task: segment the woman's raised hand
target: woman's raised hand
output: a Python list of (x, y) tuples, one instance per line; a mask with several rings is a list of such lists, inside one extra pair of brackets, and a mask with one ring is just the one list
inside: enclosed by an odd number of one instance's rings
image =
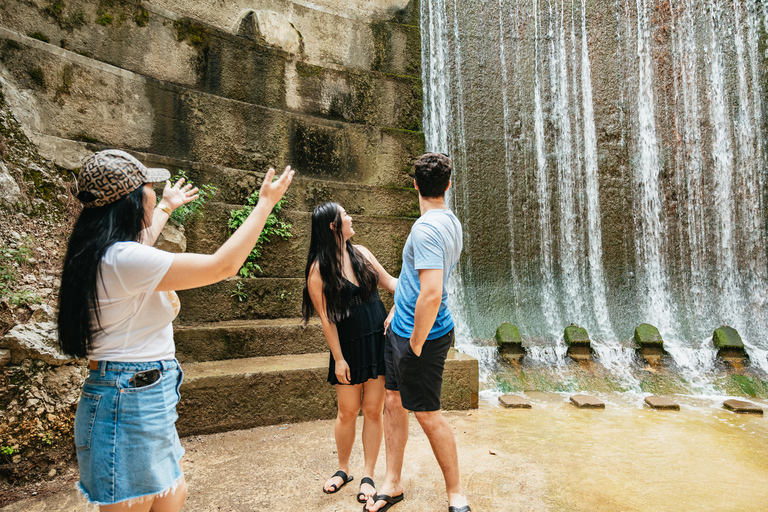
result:
[(170, 180), (166, 180), (161, 201), (165, 203), (173, 210), (198, 198), (198, 187), (193, 188), (191, 184), (184, 185), (184, 178), (181, 178), (172, 186)]
[(275, 206), (285, 193), (292, 180), (295, 171), (288, 165), (279, 178), (273, 182), (275, 170), (271, 167), (266, 174), (259, 193), (259, 202), (265, 201), (271, 208)]

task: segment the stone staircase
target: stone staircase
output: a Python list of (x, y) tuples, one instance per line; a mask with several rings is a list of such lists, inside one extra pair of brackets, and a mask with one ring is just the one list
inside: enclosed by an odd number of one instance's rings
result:
[[(115, 2), (113, 7), (82, 0), (71, 0), (59, 10), (26, 2), (4, 2), (0, 23), (0, 67), (4, 94), (42, 153), (63, 167), (76, 168), (85, 155), (108, 146), (128, 149), (148, 165), (184, 170), (196, 184), (210, 183), (220, 188), (214, 202), (207, 205), (203, 217), (187, 225), (188, 251), (210, 253), (227, 238), (227, 218), (259, 184), (267, 168), (291, 164), (298, 173), (285, 199), (284, 218), (293, 225), (291, 238), (265, 245), (258, 279), (232, 279), (204, 288), (179, 292), (183, 309), (174, 326), (178, 357), (186, 370), (178, 426), (182, 436), (278, 423), (335, 417), (335, 394), (326, 381), (329, 354), (318, 321), (303, 325), (299, 318), (312, 208), (327, 200), (339, 201), (353, 216), (357, 243), (368, 246), (393, 276), (399, 273), (402, 248), (413, 220), (418, 216), (418, 203), (409, 173), (412, 160), (425, 149), (420, 126), (421, 96), (418, 4), (389, 0), (368, 19), (287, 1), (282, 4), (303, 49), (296, 54), (266, 43), (272, 35), (259, 33), (253, 6), (268, 2), (240, 2), (203, 14), (195, 1)], [(477, 360), (457, 353), (448, 362), (443, 392), (445, 409), (477, 407), (478, 379)], [(326, 32), (332, 26), (344, 27), (333, 40)], [(384, 305), (391, 305), (392, 297), (383, 292)]]

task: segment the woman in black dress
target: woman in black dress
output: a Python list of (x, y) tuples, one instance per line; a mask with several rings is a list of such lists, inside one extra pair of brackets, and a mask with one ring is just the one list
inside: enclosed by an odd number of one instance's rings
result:
[(384, 330), (390, 319), (379, 297), (378, 285), (394, 294), (397, 279), (389, 275), (367, 248), (352, 244), (349, 240), (354, 234), (351, 217), (336, 203), (329, 202), (319, 206), (313, 211), (310, 247), (305, 274), (306, 282), (303, 293), (303, 321), (308, 321), (314, 307), (320, 318), (324, 335), (331, 352), (328, 381), (337, 388), (338, 412), (335, 424), (335, 435), (340, 469), (324, 485), (325, 493), (334, 493), (354, 478), (349, 475), (349, 462), (356, 431), (356, 419), (362, 406), (364, 420), (362, 436), (365, 466), (357, 498), (362, 504), (375, 494), (373, 474), (383, 434), (384, 374)]

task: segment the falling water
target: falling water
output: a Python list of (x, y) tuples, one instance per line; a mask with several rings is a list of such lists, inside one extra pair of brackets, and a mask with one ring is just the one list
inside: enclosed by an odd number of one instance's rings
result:
[(578, 269), (581, 253), (581, 238), (577, 230), (576, 195), (575, 170), (573, 152), (570, 101), (568, 82), (569, 75), (567, 67), (564, 13), (561, 3), (559, 13), (555, 4), (555, 12), (550, 15), (551, 25), (549, 30), (550, 54), (550, 84), (554, 103), (552, 115), (555, 121), (557, 174), (559, 190), (560, 230), (560, 263), (562, 270), (562, 286), (564, 294), (564, 313), (567, 318), (583, 319), (583, 296), (578, 276)]
[[(544, 118), (541, 96), (541, 87), (539, 75), (539, 31), (538, 8), (535, 0), (534, 4), (535, 44), (534, 59), (535, 57), (534, 96), (535, 107), (534, 114), (534, 131), (536, 150), (536, 177), (539, 212), (540, 252), (542, 256), (541, 274), (542, 282), (542, 305), (548, 333), (552, 339), (560, 340), (559, 335), (559, 325), (556, 325), (557, 311), (556, 293), (552, 260), (552, 231), (550, 211), (550, 196), (548, 186), (548, 178), (547, 163), (545, 153)], [(563, 356), (565, 352), (564, 348), (559, 355)], [(549, 353), (544, 355), (549, 360)], [(557, 343), (563, 348), (564, 344)]]
[(768, 31), (766, 5), (755, 0), (672, 0), (666, 3), (625, 0), (598, 4), (576, 0), (422, 0), (424, 124), (428, 149), (449, 153), (457, 164), (450, 202), (465, 227), (465, 249), (453, 285), (451, 309), (464, 330), (461, 343), (490, 338), (502, 320), (519, 326), (530, 358), (554, 365), (564, 364), (563, 328), (572, 322), (587, 327), (600, 361), (618, 375), (631, 366), (634, 355), (628, 343), (637, 324), (646, 322), (659, 327), (667, 349), (689, 380), (703, 383), (714, 367), (713, 329), (725, 323), (740, 331), (754, 366), (768, 373), (768, 271), (766, 260), (766, 170), (763, 86), (768, 57), (759, 51)]

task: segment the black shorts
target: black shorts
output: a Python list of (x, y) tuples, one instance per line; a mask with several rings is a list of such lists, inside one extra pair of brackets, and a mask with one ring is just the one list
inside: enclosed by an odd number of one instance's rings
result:
[(440, 410), (443, 372), (446, 359), (454, 338), (454, 329), (439, 338), (426, 341), (422, 348), (421, 356), (416, 356), (411, 348), (409, 338), (403, 338), (394, 333), (391, 328), (387, 329), (385, 344), (385, 355), (386, 371), (385, 388), (391, 390), (400, 392), (402, 405), (405, 409), (413, 411), (435, 411)]

